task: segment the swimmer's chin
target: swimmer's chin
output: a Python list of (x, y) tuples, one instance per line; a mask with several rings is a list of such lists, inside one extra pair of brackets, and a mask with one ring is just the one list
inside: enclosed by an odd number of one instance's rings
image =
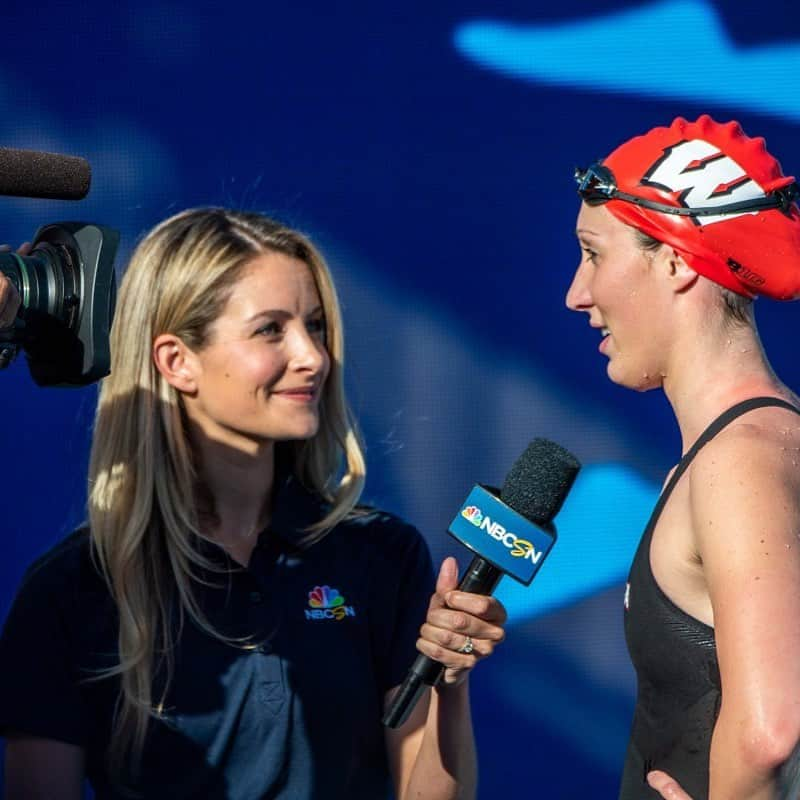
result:
[(617, 385), (639, 392), (645, 392), (663, 388), (666, 375), (662, 373), (639, 372), (638, 375), (631, 375), (616, 369), (614, 363), (610, 361), (607, 367), (607, 374), (610, 380)]

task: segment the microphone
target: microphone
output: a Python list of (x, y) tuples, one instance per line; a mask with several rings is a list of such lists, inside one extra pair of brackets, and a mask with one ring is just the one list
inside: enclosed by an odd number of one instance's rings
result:
[[(528, 446), (512, 467), (505, 479), (498, 499), (496, 489), (479, 485), (474, 486), (447, 531), (476, 554), (458, 584), (459, 591), (488, 595), (492, 594), (504, 573), (525, 585), (530, 584), (556, 540), (556, 530), (552, 521), (560, 509), (580, 469), (580, 462), (559, 444), (537, 437)], [(436, 685), (444, 672), (444, 665), (420, 653), (392, 699), (382, 721), (386, 727), (396, 728), (403, 724), (426, 687)]]
[(0, 194), (4, 195), (37, 198), (76, 200), (84, 198), (89, 190), (91, 179), (91, 169), (89, 163), (80, 157), (29, 150), (0, 147)]

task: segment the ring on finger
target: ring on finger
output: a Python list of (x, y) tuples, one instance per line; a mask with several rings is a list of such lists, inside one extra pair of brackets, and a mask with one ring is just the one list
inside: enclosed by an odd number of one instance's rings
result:
[(457, 651), (458, 653), (465, 654), (472, 654), (475, 648), (471, 637), (468, 634), (464, 643)]

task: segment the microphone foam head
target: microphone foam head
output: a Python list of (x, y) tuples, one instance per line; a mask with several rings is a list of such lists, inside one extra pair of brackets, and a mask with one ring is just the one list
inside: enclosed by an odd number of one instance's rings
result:
[(556, 443), (542, 438), (535, 438), (528, 446), (509, 471), (502, 486), (500, 498), (515, 511), (538, 525), (548, 525), (559, 511), (580, 469), (580, 463), (574, 455)]
[(77, 200), (82, 199), (89, 191), (91, 180), (91, 167), (85, 159), (75, 156), (36, 151), (0, 147), (0, 194), (5, 195), (38, 198)]

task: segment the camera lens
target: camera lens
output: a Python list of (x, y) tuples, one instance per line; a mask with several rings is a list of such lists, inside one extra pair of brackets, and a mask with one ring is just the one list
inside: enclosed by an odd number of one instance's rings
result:
[(73, 322), (77, 312), (79, 292), (79, 273), (67, 248), (42, 242), (27, 257), (16, 254), (4, 254), (0, 260), (0, 270), (7, 275), (20, 294), (22, 306), (20, 316), (24, 318), (45, 314), (55, 318), (69, 326)]
[(4, 273), (18, 290), (21, 300), (17, 323), (8, 334), (0, 334), (0, 342), (7, 342), (25, 351), (32, 377), (40, 385), (86, 385), (109, 373), (109, 333), (115, 307), (116, 289), (113, 261), (119, 242), (118, 231), (86, 222), (64, 222), (44, 226), (38, 230), (30, 254), (0, 252), (0, 272)]
[[(23, 291), (20, 271), (20, 267), (17, 263), (20, 257), (15, 254), (5, 254), (0, 254), (0, 270), (11, 282), (17, 291), (21, 296)], [(22, 268), (25, 268), (23, 263)]]

